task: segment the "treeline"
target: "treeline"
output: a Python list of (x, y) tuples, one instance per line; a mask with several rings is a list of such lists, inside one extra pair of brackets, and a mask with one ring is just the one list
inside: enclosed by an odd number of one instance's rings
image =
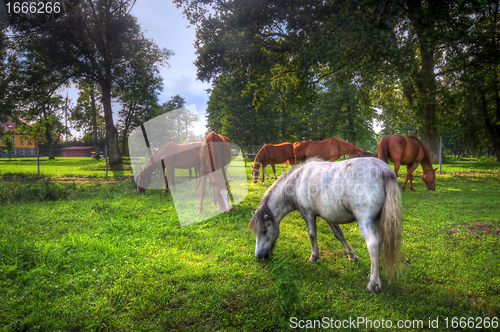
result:
[(371, 125), (374, 120), (383, 121), (383, 134), (417, 134), (428, 148), (434, 163), (438, 160), (439, 137), (443, 135), (447, 150), (456, 154), (493, 152), (500, 162), (500, 83), (499, 70), (500, 52), (499, 3), (495, 1), (475, 0), (439, 0), (433, 1), (411, 0), (376, 1), (372, 0), (342, 1), (229, 1), (175, 0), (197, 29), (198, 77), (213, 84), (208, 107), (210, 127), (242, 146), (307, 139), (323, 139), (335, 135), (356, 144), (376, 139)]

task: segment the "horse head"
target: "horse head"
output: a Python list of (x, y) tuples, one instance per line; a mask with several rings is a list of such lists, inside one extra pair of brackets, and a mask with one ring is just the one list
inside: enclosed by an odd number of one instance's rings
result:
[(259, 170), (260, 164), (256, 162), (252, 165), (252, 169), (253, 183), (257, 183), (259, 175), (260, 175), (260, 171)]
[(256, 258), (268, 258), (272, 253), (277, 239), (279, 235), (279, 223), (275, 222), (273, 215), (269, 208), (264, 204), (259, 207), (257, 211), (252, 211), (253, 215), (249, 225), (256, 237), (256, 243), (255, 254)]
[(434, 191), (435, 189), (435, 172), (437, 169), (438, 168), (433, 169), (431, 168), (423, 172), (422, 179), (426, 185), (427, 189), (430, 190)]

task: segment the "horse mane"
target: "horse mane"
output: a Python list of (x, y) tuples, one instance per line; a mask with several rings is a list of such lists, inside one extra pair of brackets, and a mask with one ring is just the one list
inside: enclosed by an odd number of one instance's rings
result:
[[(307, 160), (303, 165), (306, 165), (312, 163), (321, 162), (325, 162), (325, 160), (319, 157), (312, 157), (308, 159)], [(285, 174), (291, 173), (289, 172)]]
[(255, 157), (254, 161), (252, 165), (253, 168), (255, 164), (255, 163), (259, 157), (261, 153), (262, 151), (263, 153), (264, 148), (269, 145), (271, 144), (268, 143), (261, 147), (261, 149), (260, 149)]
[(351, 143), (339, 138), (336, 138), (337, 148), (338, 146), (338, 148), (340, 152), (340, 146), (343, 145), (347, 145), (353, 151), (361, 150), (364, 151), (364, 149), (361, 149), (357, 147), (352, 143)]
[(426, 166), (430, 166), (431, 171), (432, 169), (432, 164), (430, 154), (427, 149), (423, 143), (417, 136), (413, 135), (410, 135), (406, 137), (416, 142), (422, 147), (424, 154), (424, 156), (421, 162), (422, 163), (422, 167)]
[[(264, 219), (265, 215), (269, 215), (273, 224), (275, 221), (274, 216), (271, 211), (267, 205), (271, 195), (274, 190), (276, 186), (285, 181), (295, 172), (300, 168), (294, 167), (289, 171), (287, 172), (272, 184), (270, 188), (266, 192), (262, 198), (260, 202), (259, 206), (256, 211), (253, 215), (248, 226), (253, 232), (255, 234), (259, 233), (265, 224)], [(313, 162), (319, 162), (324, 160), (315, 157), (308, 160), (306, 164)]]

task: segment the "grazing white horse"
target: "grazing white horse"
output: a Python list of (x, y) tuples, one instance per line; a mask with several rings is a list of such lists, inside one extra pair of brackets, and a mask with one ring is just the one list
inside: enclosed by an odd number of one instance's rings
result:
[(343, 244), (350, 261), (356, 261), (358, 258), (352, 248), (346, 241), (338, 224), (350, 223), (357, 220), (360, 232), (366, 242), (371, 259), (371, 270), (370, 281), (366, 287), (372, 292), (380, 292), (382, 285), (379, 275), (379, 255), (383, 246), (385, 262), (391, 275), (399, 253), (402, 230), (402, 214), (401, 195), (394, 171), (384, 161), (373, 158), (357, 158), (339, 162), (326, 162), (316, 159), (309, 161), (305, 166), (292, 170), (276, 181), (268, 190), (263, 197), (249, 224), (256, 236), (255, 257), (260, 258), (267, 258), (272, 251), (278, 238), (280, 221), (291, 211), (298, 210), (306, 222), (312, 249), (311, 262), (317, 262), (320, 257), (317, 241), (316, 224), (316, 217), (320, 216), (327, 221), (337, 239)]

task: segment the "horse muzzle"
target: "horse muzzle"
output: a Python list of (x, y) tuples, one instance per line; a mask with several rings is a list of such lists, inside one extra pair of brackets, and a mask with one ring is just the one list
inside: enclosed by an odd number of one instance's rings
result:
[(426, 188), (430, 191), (435, 191), (435, 187), (430, 187), (432, 188)]
[(141, 187), (138, 187), (137, 190), (141, 193), (145, 193), (145, 189)]

